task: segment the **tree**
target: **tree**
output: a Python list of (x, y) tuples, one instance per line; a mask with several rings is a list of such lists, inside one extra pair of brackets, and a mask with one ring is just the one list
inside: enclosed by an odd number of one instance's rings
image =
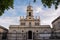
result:
[(10, 7), (13, 8), (13, 0), (0, 0), (0, 16), (1, 16), (7, 8), (7, 11)]
[[(13, 2), (15, 1), (11, 0), (0, 0), (0, 16), (1, 16), (7, 8), (7, 11), (10, 7), (13, 8)], [(55, 9), (57, 9), (60, 2), (60, 0), (41, 0), (42, 3), (44, 7), (48, 6), (48, 8), (51, 8), (52, 5), (56, 6), (55, 7)], [(35, 3), (37, 0), (34, 0)]]
[[(41, 0), (42, 3), (44, 7), (48, 6), (46, 7), (51, 8), (52, 5), (56, 6), (55, 7), (55, 9), (57, 9), (59, 4), (60, 4), (60, 0)], [(37, 0), (34, 0), (35, 3)]]

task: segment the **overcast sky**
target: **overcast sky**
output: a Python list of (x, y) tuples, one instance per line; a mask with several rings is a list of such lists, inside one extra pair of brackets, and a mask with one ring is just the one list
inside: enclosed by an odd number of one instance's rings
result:
[(40, 16), (41, 24), (42, 25), (51, 25), (51, 22), (59, 16), (60, 16), (60, 5), (59, 5), (57, 10), (54, 9), (54, 6), (50, 7), (52, 8), (46, 8), (48, 7), (45, 8), (42, 4), (40, 0), (36, 0), (38, 1), (35, 3), (33, 3), (33, 0), (19, 0), (14, 0), (14, 9), (10, 8), (9, 10), (5, 10), (5, 13), (1, 16), (0, 17), (0, 25), (1, 25), (6, 28), (9, 28), (10, 25), (19, 25), (20, 21), (18, 20), (20, 20), (20, 16), (26, 16), (26, 11), (27, 7), (26, 9), (27, 5), (28, 7), (29, 1), (31, 2), (31, 5), (33, 8), (34, 13), (33, 11), (34, 14), (32, 15), (36, 16)]

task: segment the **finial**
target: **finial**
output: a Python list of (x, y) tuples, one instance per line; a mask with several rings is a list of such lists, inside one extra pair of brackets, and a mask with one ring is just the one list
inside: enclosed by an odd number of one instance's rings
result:
[(31, 2), (32, 1), (29, 1), (29, 7)]
[(40, 15), (39, 18), (40, 20)]

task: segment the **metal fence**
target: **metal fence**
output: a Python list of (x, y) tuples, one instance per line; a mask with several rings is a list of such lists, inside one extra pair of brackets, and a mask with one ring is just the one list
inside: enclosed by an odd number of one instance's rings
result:
[[(0, 40), (27, 40), (28, 38), (27, 33), (0, 33)], [(33, 38), (31, 39), (36, 40), (56, 40), (54, 39), (58, 40), (56, 39), (60, 40), (60, 33), (33, 33)]]

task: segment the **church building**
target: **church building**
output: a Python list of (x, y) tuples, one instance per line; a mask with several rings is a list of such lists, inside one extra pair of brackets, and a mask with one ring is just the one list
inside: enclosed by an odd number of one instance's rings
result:
[(32, 40), (37, 39), (35, 40), (44, 38), (48, 39), (49, 38), (51, 34), (48, 33), (51, 33), (51, 29), (50, 25), (41, 25), (40, 22), (40, 17), (38, 17), (34, 18), (33, 12), (33, 8), (30, 4), (29, 6), (28, 4), (27, 8), (26, 12), (27, 10), (26, 17), (27, 18), (22, 17), (24, 18), (20, 17), (20, 25), (11, 25), (9, 26), (8, 39), (11, 40)]

